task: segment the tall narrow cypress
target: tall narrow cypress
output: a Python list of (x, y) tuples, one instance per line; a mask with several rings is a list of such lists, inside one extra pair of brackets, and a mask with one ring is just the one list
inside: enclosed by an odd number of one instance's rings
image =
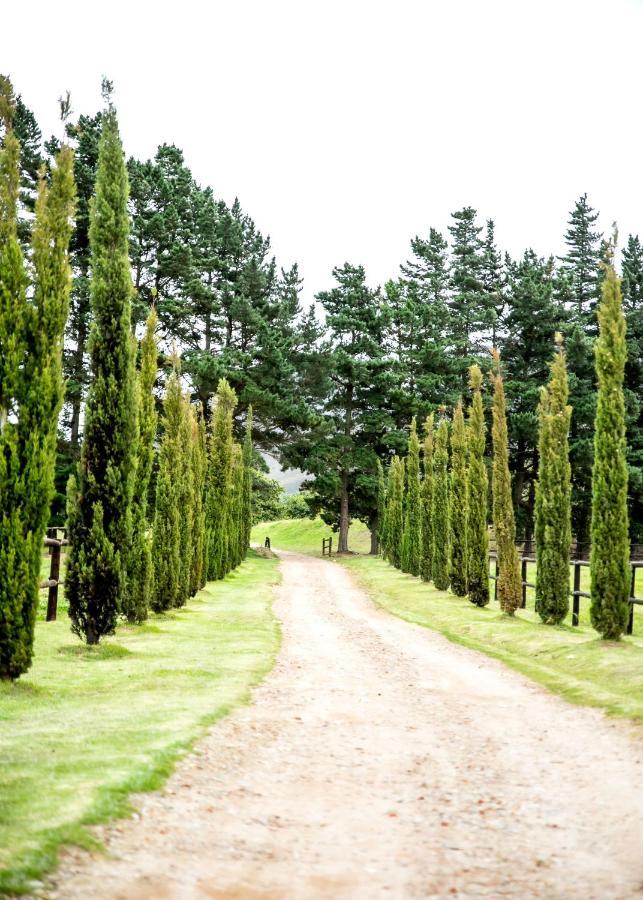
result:
[(184, 474), (181, 459), (183, 453), (181, 444), (184, 407), (180, 379), (175, 367), (166, 385), (162, 425), (162, 432), (156, 488), (155, 514), (152, 541), (152, 548), (155, 574), (152, 607), (158, 613), (180, 604), (182, 567), (182, 544), (181, 533), (183, 518), (186, 511), (181, 502), (181, 484)]
[(627, 481), (623, 380), (626, 356), (625, 323), (622, 307), (620, 282), (611, 263), (607, 265), (602, 287), (602, 300), (598, 309), (599, 335), (595, 345), (596, 370), (598, 381), (598, 398), (595, 429), (591, 537), (591, 623), (604, 639), (618, 640), (625, 629), (628, 616), (629, 573), (628, 568), (629, 547), (628, 540)]
[(571, 469), (569, 459), (569, 432), (572, 409), (567, 403), (569, 392), (565, 355), (562, 345), (562, 336), (557, 334), (558, 349), (551, 365), (551, 375), (548, 385), (542, 388), (539, 407), (539, 471), (536, 485), (535, 526), (537, 566), (536, 581), (536, 611), (545, 624), (558, 624), (564, 620), (569, 608), (569, 554), (571, 542)]
[(452, 592), (458, 596), (466, 596), (467, 592), (467, 507), (468, 503), (467, 490), (467, 436), (462, 404), (459, 399), (454, 411), (451, 437), (450, 517), (450, 583)]
[(66, 576), (66, 592), (73, 631), (91, 644), (99, 643), (100, 637), (113, 632), (126, 595), (127, 560), (131, 550), (132, 520), (131, 515), (136, 438), (136, 408), (134, 356), (130, 330), (132, 285), (128, 249), (128, 180), (115, 111), (111, 104), (103, 117), (95, 193), (90, 222), (92, 327), (90, 339), (91, 381), (86, 402), (84, 440), (77, 478), (77, 503), (69, 519), (71, 548)]
[(515, 544), (515, 523), (511, 490), (511, 479), (508, 462), (508, 440), (505, 397), (503, 380), (500, 367), (500, 357), (498, 351), (493, 350), (494, 368), (491, 375), (494, 388), (492, 437), (493, 441), (493, 462), (492, 479), (493, 501), (493, 521), (499, 572), (497, 584), (500, 607), (505, 614), (512, 616), (521, 605), (522, 595), (522, 581), (519, 558)]
[(221, 379), (218, 384), (215, 409), (212, 418), (212, 429), (210, 434), (206, 497), (207, 578), (211, 580), (222, 579), (229, 570), (228, 557), (229, 542), (226, 531), (230, 518), (230, 510), (232, 482), (232, 455), (233, 451), (232, 422), (234, 408), (236, 404), (236, 395), (225, 378)]
[(449, 584), (450, 537), (448, 450), (449, 437), (447, 421), (442, 419), (437, 430), (434, 454), (434, 480), (432, 513), (433, 541), (432, 568), (433, 584), (440, 590), (448, 590)]
[(403, 502), (404, 480), (404, 461), (397, 456), (392, 459), (389, 475), (389, 499), (386, 512), (387, 544), (387, 557), (393, 566), (400, 569), (403, 532)]
[(421, 489), (422, 520), (421, 533), (421, 544), (420, 575), (423, 581), (428, 582), (432, 580), (433, 532), (432, 510), (434, 477), (433, 466), (433, 443), (434, 439), (433, 430), (433, 414), (430, 414), (425, 421), (424, 432), (423, 459), (424, 476)]
[(472, 401), (468, 413), (468, 462), (469, 468), (467, 518), (467, 571), (468, 595), (471, 602), (478, 606), (483, 607), (489, 603), (489, 562), (487, 520), (488, 488), (487, 470), (484, 459), (485, 445), (485, 433), (484, 412), (481, 392), (482, 374), (478, 365), (472, 365), (470, 369), (469, 385), (472, 392)]
[(380, 555), (385, 556), (386, 531), (386, 482), (384, 468), (379, 458), (377, 461), (377, 525), (378, 551)]
[(243, 496), (242, 519), (243, 525), (242, 548), (242, 558), (244, 558), (250, 545), (250, 537), (252, 525), (252, 495), (253, 473), (253, 454), (252, 431), (253, 417), (252, 406), (250, 406), (247, 414), (243, 447)]
[(190, 593), (193, 597), (205, 584), (204, 559), (205, 537), (205, 511), (204, 506), (207, 463), (205, 429), (204, 418), (198, 415), (192, 406), (191, 427), (191, 477), (194, 491), (193, 520), (192, 529), (194, 537), (194, 543), (190, 584)]
[(138, 426), (137, 454), (132, 516), (133, 526), (132, 549), (128, 571), (128, 590), (123, 611), (129, 622), (140, 623), (146, 619), (151, 602), (154, 582), (153, 573), (151, 530), (148, 514), (148, 497), (154, 459), (154, 444), (156, 436), (157, 420), (156, 405), (153, 390), (158, 372), (158, 351), (156, 335), (157, 313), (153, 308), (148, 315), (145, 332), (140, 347), (140, 364), (137, 376)]
[(13, 93), (9, 80), (0, 77), (0, 120), (4, 120), (5, 136), (0, 151), (0, 679), (15, 679), (29, 669), (32, 658), (43, 540), (53, 489), (57, 420), (63, 393), (61, 366), (62, 337), (68, 308), (70, 285), (68, 250), (75, 197), (72, 153), (65, 147), (58, 155), (49, 188), (41, 177), (32, 234), (33, 262), (33, 300), (27, 300), (28, 277), (18, 238), (17, 207), (18, 203), (20, 146), (11, 126), (14, 107)]
[(403, 542), (404, 550), (402, 565), (403, 571), (413, 575), (419, 576), (421, 539), (421, 524), (422, 512), (420, 498), (420, 447), (417, 432), (416, 422), (414, 418), (411, 424), (406, 465), (406, 480), (407, 484)]
[(178, 483), (178, 505), (180, 513), (180, 566), (178, 590), (174, 605), (179, 607), (184, 605), (191, 594), (192, 569), (195, 537), (193, 533), (194, 521), (193, 517), (196, 500), (194, 482), (192, 478), (192, 408), (187, 396), (181, 392), (181, 412), (179, 430), (178, 456), (175, 467), (175, 479)]

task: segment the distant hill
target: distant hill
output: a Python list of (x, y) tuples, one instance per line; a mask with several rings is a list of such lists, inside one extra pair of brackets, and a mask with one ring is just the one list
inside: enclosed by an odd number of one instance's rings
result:
[(301, 471), (297, 469), (293, 469), (283, 470), (278, 461), (268, 454), (264, 453), (263, 457), (269, 468), (269, 473), (270, 477), (278, 481), (282, 486), (286, 494), (291, 495), (298, 493), (300, 486), (307, 476)]

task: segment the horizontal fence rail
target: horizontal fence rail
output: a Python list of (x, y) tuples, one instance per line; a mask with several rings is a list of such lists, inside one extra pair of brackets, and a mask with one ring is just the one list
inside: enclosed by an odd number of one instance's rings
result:
[[(569, 565), (573, 567), (573, 588), (568, 592), (572, 598), (572, 626), (578, 626), (580, 613), (580, 598), (591, 599), (591, 594), (581, 590), (581, 568), (591, 566), (588, 559), (572, 559)], [(628, 623), (626, 633), (630, 636), (633, 632), (634, 605), (643, 605), (643, 599), (635, 596), (636, 571), (643, 568), (643, 558), (632, 557), (629, 564), (631, 570), (630, 593), (628, 600), (630, 606)], [(526, 607), (526, 600), (527, 588), (535, 589), (535, 584), (527, 581), (527, 567), (529, 563), (537, 564), (534, 556), (521, 555), (520, 559), (521, 565), (522, 595), (521, 609)], [(494, 563), (494, 574), (489, 573), (489, 578), (494, 581), (494, 600), (497, 600), (497, 586), (499, 571), (496, 553), (492, 550), (489, 554), (489, 561)]]
[(66, 536), (66, 529), (49, 528), (43, 544), (48, 548), (51, 558), (49, 579), (40, 582), (40, 589), (48, 589), (48, 597), (46, 621), (55, 621), (57, 616), (58, 588), (65, 583), (60, 577), (62, 547), (69, 545)]

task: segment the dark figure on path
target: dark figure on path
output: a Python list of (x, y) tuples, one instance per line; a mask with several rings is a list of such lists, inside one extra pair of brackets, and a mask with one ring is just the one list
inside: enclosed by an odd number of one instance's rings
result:
[(264, 544), (264, 547), (267, 549), (271, 549), (270, 539), (269, 536), (266, 536)]

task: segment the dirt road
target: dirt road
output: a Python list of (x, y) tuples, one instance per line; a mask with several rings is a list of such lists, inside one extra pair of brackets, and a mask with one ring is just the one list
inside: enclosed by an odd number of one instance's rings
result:
[(274, 609), (283, 624), (283, 647), (275, 670), (255, 693), (254, 702), (214, 727), (192, 756), (182, 762), (163, 793), (140, 797), (138, 817), (103, 831), (110, 856), (93, 858), (76, 850), (67, 853), (50, 897), (141, 900), (212, 898), (355, 898), (502, 897), (525, 898), (628, 898), (643, 895), (643, 754), (622, 723), (610, 722), (600, 712), (572, 707), (494, 662), (376, 610), (339, 564), (283, 553), (283, 583)]

